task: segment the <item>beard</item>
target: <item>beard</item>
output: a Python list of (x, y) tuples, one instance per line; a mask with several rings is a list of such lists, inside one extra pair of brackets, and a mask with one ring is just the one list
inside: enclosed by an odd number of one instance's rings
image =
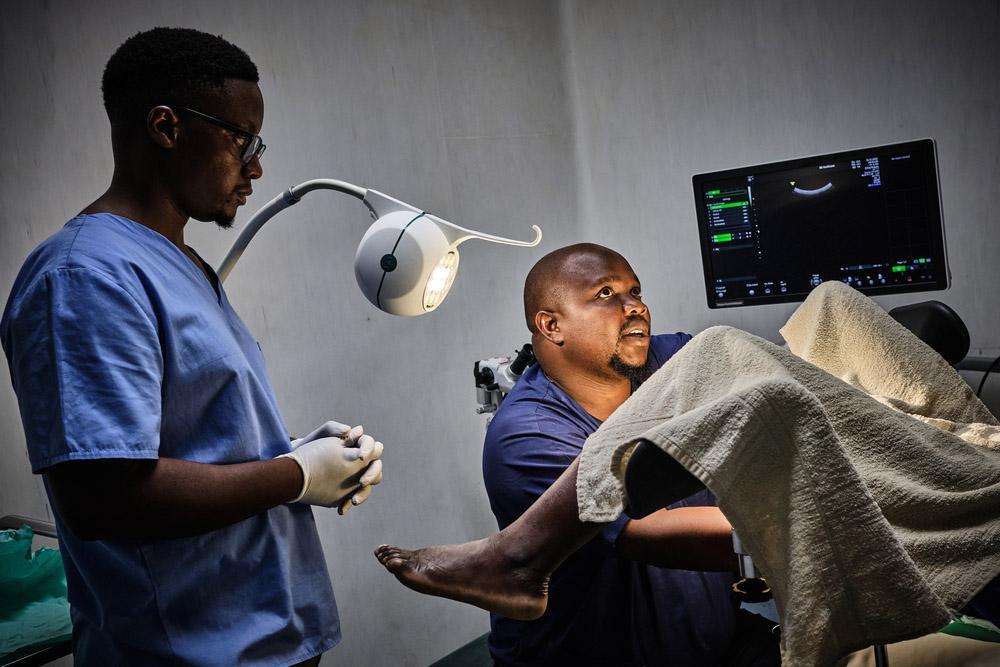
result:
[(215, 224), (218, 229), (223, 230), (228, 230), (233, 227), (236, 216), (236, 212), (230, 213), (224, 208), (220, 207), (207, 213), (201, 214), (191, 214), (191, 219), (201, 222), (210, 222)]
[(624, 362), (616, 351), (612, 356), (609, 363), (610, 368), (620, 376), (625, 378), (634, 384), (640, 384), (650, 377), (653, 371), (651, 362), (648, 355), (645, 360), (641, 365), (634, 365)]
[(235, 220), (235, 216), (227, 217), (224, 213), (220, 213), (213, 217), (212, 220), (216, 225), (218, 229), (227, 230), (232, 228)]

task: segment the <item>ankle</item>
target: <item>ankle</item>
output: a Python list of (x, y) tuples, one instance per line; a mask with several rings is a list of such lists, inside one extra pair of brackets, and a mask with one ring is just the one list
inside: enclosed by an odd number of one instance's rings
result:
[(547, 578), (550, 574), (539, 555), (539, 550), (529, 542), (511, 537), (502, 532), (485, 539), (484, 549), (488, 559), (498, 564), (501, 569), (531, 576), (535, 578)]

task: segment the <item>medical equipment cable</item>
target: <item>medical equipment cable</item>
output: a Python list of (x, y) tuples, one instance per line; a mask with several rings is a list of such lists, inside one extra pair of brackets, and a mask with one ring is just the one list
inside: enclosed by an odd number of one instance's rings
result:
[(981, 397), (981, 393), (983, 388), (990, 373), (998, 369), (998, 364), (1000, 364), (1000, 354), (989, 366), (988, 366), (984, 372), (976, 393), (976, 397)]

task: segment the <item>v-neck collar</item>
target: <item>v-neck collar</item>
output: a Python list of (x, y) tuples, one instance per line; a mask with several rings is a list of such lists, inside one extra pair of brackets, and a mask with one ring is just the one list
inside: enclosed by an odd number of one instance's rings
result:
[(99, 218), (106, 216), (126, 222), (139, 232), (148, 235), (160, 242), (164, 243), (176, 253), (187, 270), (196, 272), (198, 282), (211, 288), (215, 297), (216, 302), (221, 306), (223, 302), (223, 295), (221, 283), (215, 271), (192, 247), (185, 244), (185, 247), (193, 253), (201, 264), (208, 270), (204, 271), (187, 254), (160, 232), (137, 221), (119, 214), (107, 212), (98, 212), (96, 213), (84, 213), (77, 216), (79, 218)]
[[(221, 282), (216, 272), (200, 255), (195, 249), (185, 243), (185, 247), (197, 258), (201, 265), (201, 268), (197, 267), (204, 278), (206, 278), (216, 295), (217, 300), (221, 303), (222, 297), (221, 286)], [(191, 259), (182, 252), (189, 261)]]

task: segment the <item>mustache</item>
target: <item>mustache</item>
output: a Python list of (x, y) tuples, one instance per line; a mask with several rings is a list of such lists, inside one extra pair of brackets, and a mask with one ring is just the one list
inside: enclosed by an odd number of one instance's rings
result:
[(630, 329), (638, 326), (648, 332), (649, 326), (649, 321), (646, 319), (638, 316), (628, 319), (620, 331), (620, 335), (624, 335), (624, 333)]

